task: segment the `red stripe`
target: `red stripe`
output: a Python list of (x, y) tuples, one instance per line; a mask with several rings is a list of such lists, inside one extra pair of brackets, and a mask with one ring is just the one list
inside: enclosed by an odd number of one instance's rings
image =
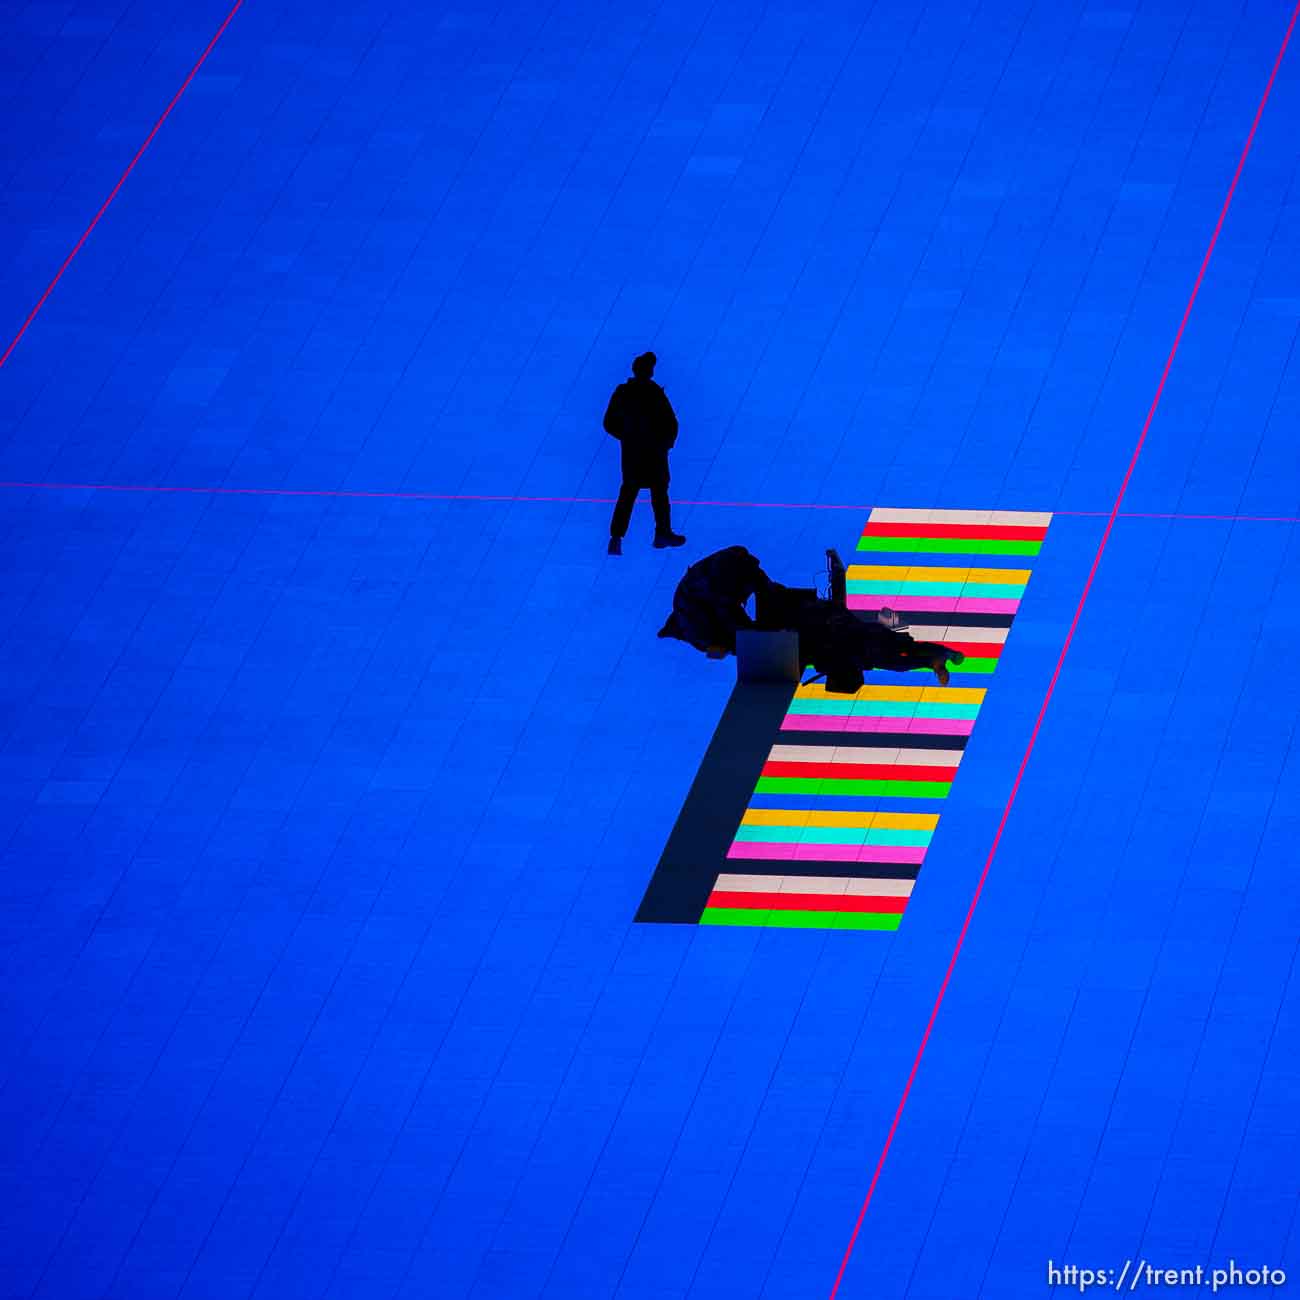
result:
[(884, 897), (838, 894), (806, 894), (771, 892), (712, 891), (708, 901), (708, 907), (762, 910), (804, 910), (834, 912), (866, 912), (880, 914), (902, 914), (909, 900), (904, 897)]
[(999, 658), (1004, 648), (1003, 643), (988, 643), (949, 641), (945, 640), (941, 643), (947, 648), (959, 651), (971, 658)]
[(1265, 107), (1300, 14), (1300, 0), (1296, 3), (1245, 143), (1205, 255), (1180, 322), (1153, 399), (1112, 506), (1090, 570), (1006, 802), (1004, 810), (951, 955), (916, 1054), (829, 1295), (829, 1300), (836, 1300), (858, 1238), (893, 1143), (940, 1010), (1034, 747), (1111, 533), (1155, 415), (1190, 316), (1216, 246)]
[(875, 523), (869, 522), (864, 531), (864, 536), (932, 538), (959, 538), (963, 539), (1039, 541), (1045, 539), (1046, 527), (1039, 527), (883, 522)]
[(774, 777), (815, 779), (916, 781), (951, 782), (955, 777), (958, 768), (945, 766), (919, 766), (896, 764), (863, 764), (772, 761), (764, 764), (761, 776)]

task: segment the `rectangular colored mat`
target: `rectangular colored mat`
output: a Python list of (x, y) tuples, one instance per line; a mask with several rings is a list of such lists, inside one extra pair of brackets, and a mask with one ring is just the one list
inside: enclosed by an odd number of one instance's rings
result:
[[(831, 694), (817, 681), (791, 687), (736, 686), (636, 918), (713, 925), (891, 931), (898, 928), (940, 824), (942, 803), (960, 777), (967, 740), (987, 696), (987, 682), (1003, 664), (1009, 633), (1032, 575), (1022, 561), (1002, 566), (986, 557), (1035, 557), (1051, 523), (1050, 513), (905, 509), (873, 509), (856, 547), (864, 561), (847, 567), (848, 606), (860, 618), (873, 618), (888, 607), (915, 640), (938, 643), (965, 658), (949, 665), (951, 682), (940, 687), (928, 673), (869, 672), (861, 689), (851, 695)], [(926, 562), (926, 553), (955, 559)]]

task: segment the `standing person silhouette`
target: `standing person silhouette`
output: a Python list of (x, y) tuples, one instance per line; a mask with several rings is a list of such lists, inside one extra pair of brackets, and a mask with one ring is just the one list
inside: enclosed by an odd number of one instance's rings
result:
[(658, 548), (683, 546), (687, 538), (672, 531), (670, 503), (668, 493), (669, 475), (668, 454), (677, 439), (678, 421), (663, 388), (652, 380), (657, 357), (650, 351), (632, 360), (632, 377), (619, 385), (611, 396), (604, 419), (604, 429), (621, 443), (622, 482), (610, 525), (609, 555), (622, 555), (622, 540), (629, 526), (632, 510), (642, 486), (650, 489), (655, 522), (654, 546)]

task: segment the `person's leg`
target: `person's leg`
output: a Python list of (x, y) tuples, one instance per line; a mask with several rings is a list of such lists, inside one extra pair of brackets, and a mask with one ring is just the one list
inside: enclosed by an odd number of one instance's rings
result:
[(672, 533), (671, 516), (671, 506), (666, 483), (657, 483), (651, 487), (650, 491), (656, 531), (660, 535)]
[(940, 685), (947, 686), (949, 681), (948, 661), (958, 664), (963, 662), (965, 657), (963, 652), (952, 650), (942, 644), (917, 642), (915, 646), (917, 654), (924, 660), (917, 663), (917, 667), (928, 667), (933, 670)]
[(915, 642), (916, 648), (919, 656), (927, 665), (937, 658), (945, 662), (951, 662), (958, 665), (964, 662), (965, 656), (962, 652), (937, 643), (931, 643)]
[(684, 536), (674, 533), (671, 524), (671, 508), (667, 482), (663, 481), (652, 486), (650, 490), (655, 520), (655, 546), (677, 546), (683, 544), (685, 540)]
[(621, 484), (619, 493), (610, 523), (610, 537), (620, 541), (627, 532), (633, 508), (639, 493), (639, 487), (625, 480)]
[(948, 680), (947, 662), (962, 663), (965, 655), (936, 643), (917, 642), (905, 634), (895, 633), (888, 643), (883, 643), (872, 648), (870, 660), (874, 667), (888, 671), (905, 672), (926, 669), (934, 671), (941, 685), (946, 685)]

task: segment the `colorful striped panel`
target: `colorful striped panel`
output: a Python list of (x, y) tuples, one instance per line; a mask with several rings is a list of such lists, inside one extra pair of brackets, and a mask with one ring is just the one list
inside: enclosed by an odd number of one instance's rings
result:
[[(906, 685), (897, 673), (873, 672), (854, 696), (830, 695), (818, 683), (797, 688), (726, 857), (739, 871), (719, 873), (701, 918), (702, 924), (810, 928), (896, 930), (940, 819), (937, 812), (898, 812), (875, 806), (879, 798), (926, 803), (947, 797), (986, 692), (971, 686)], [(1029, 568), (964, 563), (884, 563), (900, 553), (969, 557), (1037, 555), (1052, 516), (1015, 512), (875, 510), (858, 544), (858, 550), (879, 553), (868, 562), (847, 567), (848, 607), (866, 614), (888, 606), (900, 614), (910, 636), (960, 651), (966, 659), (949, 669), (955, 677), (990, 676), (998, 666), (1031, 574)]]
[(874, 551), (888, 554), (909, 553), (918, 554), (1034, 557), (1038, 554), (1051, 519), (1050, 513), (942, 510), (879, 510), (873, 510), (857, 546), (858, 551)]

